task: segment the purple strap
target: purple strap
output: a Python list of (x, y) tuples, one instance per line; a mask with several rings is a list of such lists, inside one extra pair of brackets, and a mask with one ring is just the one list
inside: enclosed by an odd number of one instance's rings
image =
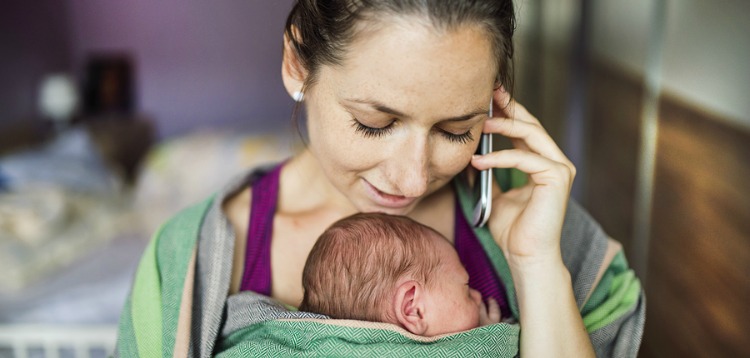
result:
[(460, 203), (456, 199), (455, 220), (455, 240), (454, 245), (460, 259), (469, 275), (469, 286), (474, 289), (480, 292), (485, 301), (490, 297), (494, 298), (500, 307), (502, 319), (512, 316), (506, 297), (507, 294), (504, 287), (487, 256), (473, 230), (469, 225), (461, 210)]
[[(253, 183), (251, 211), (246, 247), (245, 268), (241, 286), (242, 292), (247, 290), (270, 296), (271, 292), (271, 259), (270, 250), (274, 218), (276, 211), (280, 174), (283, 163)], [(505, 288), (495, 272), (489, 259), (480, 244), (473, 230), (469, 225), (462, 213), (458, 200), (456, 200), (455, 217), (455, 247), (462, 263), (465, 267), (470, 277), (469, 286), (479, 291), (485, 299), (492, 297), (498, 302), (503, 318), (510, 317), (511, 313), (507, 302)]]
[(245, 268), (241, 286), (242, 292), (247, 290), (270, 296), (271, 292), (271, 242), (274, 218), (276, 211), (280, 174), (283, 163), (253, 183), (252, 192), (252, 201), (246, 247)]

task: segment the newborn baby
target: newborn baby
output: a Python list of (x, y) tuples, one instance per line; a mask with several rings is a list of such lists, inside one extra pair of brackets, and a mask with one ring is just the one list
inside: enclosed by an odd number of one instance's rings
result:
[(452, 245), (439, 233), (406, 217), (374, 213), (360, 213), (343, 219), (335, 223), (323, 233), (314, 246), (307, 260), (303, 274), (304, 297), (299, 310), (324, 314), (337, 319), (352, 319), (392, 323), (420, 336), (431, 336), (467, 330), (500, 321), (500, 312), (497, 302), (490, 298), (486, 307), (480, 293), (468, 286), (469, 277)]

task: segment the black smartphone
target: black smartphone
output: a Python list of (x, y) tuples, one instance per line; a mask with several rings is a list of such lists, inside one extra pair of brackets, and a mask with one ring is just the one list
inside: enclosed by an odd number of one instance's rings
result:
[[(473, 225), (476, 227), (481, 227), (485, 225), (489, 218), (492, 207), (492, 169), (480, 170), (478, 177), (474, 178), (473, 189), (474, 197), (475, 201), (473, 213)], [(477, 154), (483, 155), (492, 152), (492, 135), (489, 133), (482, 133), (477, 151)], [(490, 100), (489, 118), (493, 118), (493, 100)]]

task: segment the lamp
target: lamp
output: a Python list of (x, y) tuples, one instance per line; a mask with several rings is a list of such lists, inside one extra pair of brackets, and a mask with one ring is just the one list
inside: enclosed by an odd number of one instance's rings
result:
[(76, 109), (79, 101), (79, 97), (76, 85), (71, 76), (64, 74), (52, 74), (44, 78), (40, 87), (39, 103), (38, 103), (41, 114), (51, 119), (57, 128), (61, 128), (67, 125)]

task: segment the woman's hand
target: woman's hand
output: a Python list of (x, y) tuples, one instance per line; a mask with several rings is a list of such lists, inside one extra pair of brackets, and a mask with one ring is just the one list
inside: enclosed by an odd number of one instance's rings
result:
[[(499, 168), (516, 168), (530, 175), (528, 184), (522, 187), (494, 195), (489, 225), (495, 240), (503, 251), (510, 267), (515, 286), (522, 330), (520, 346), (521, 355), (525, 357), (595, 357), (594, 351), (580, 315), (572, 289), (571, 277), (562, 260), (560, 245), (563, 222), (572, 183), (576, 172), (575, 168), (534, 117), (521, 105), (511, 101), (508, 106), (501, 106), (496, 113), (503, 113), (504, 118), (491, 118), (485, 123), (484, 131), (503, 135), (511, 139), (514, 149), (497, 151), (471, 160), (476, 169)], [(496, 90), (494, 103), (505, 104), (509, 102), (508, 94)]]
[(475, 156), (471, 163), (479, 170), (490, 168), (516, 168), (528, 174), (530, 179), (527, 185), (501, 194), (498, 189), (493, 196), (493, 208), (488, 225), (497, 243), (503, 251), (512, 269), (528, 266), (538, 262), (551, 262), (548, 260), (561, 260), (560, 241), (562, 227), (570, 191), (576, 171), (575, 167), (562, 152), (535, 117), (530, 114), (523, 106), (510, 99), (506, 92), (499, 90), (494, 92), (495, 113), (503, 114), (487, 120), (484, 126), (484, 132), (500, 134), (511, 139), (514, 149), (497, 151), (483, 156)]

